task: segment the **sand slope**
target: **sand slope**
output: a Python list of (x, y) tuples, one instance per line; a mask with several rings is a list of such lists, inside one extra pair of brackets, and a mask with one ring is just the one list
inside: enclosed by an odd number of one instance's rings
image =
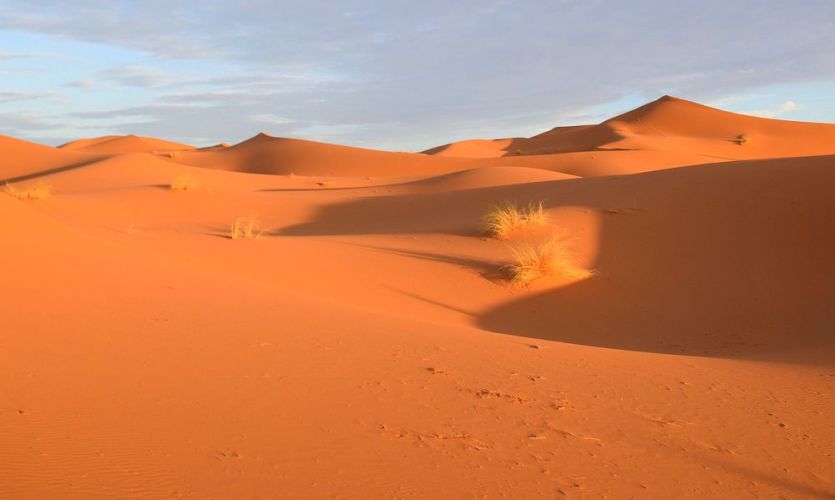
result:
[(68, 170), (95, 160), (95, 156), (66, 151), (5, 136), (0, 136), (0, 153), (3, 159), (0, 165), (0, 183), (4, 184), (34, 179), (39, 175)]
[[(533, 137), (490, 141), (465, 141), (427, 150), (427, 154), (468, 157), (531, 155), (544, 155), (571, 152), (603, 150), (619, 151), (626, 150), (688, 152), (723, 160), (835, 154), (835, 125), (767, 119), (731, 113), (675, 97), (665, 96), (657, 100), (596, 125), (568, 127), (559, 127)], [(744, 143), (740, 144), (740, 137), (744, 137)]]
[(59, 146), (60, 148), (91, 153), (106, 154), (134, 153), (138, 152), (153, 153), (159, 153), (190, 150), (195, 149), (193, 146), (154, 138), (131, 135), (120, 136), (114, 135), (73, 141)]
[[(683, 114), (654, 111), (623, 115), (635, 134), (618, 139), (681, 145), (677, 150), (605, 150), (473, 158), (390, 153), (263, 137), (227, 148), (170, 155), (131, 151), (88, 153), (1, 138), (0, 153), (13, 160), (0, 166), (1, 175), (50, 184), (55, 194), (37, 203), (0, 194), (0, 216), (7, 236), (0, 250), (5, 267), (1, 295), (0, 370), (0, 498), (518, 498), (828, 498), (835, 494), (831, 444), (835, 438), (835, 317), (833, 313), (835, 265), (835, 155), (806, 156), (818, 145), (787, 141), (771, 147), (774, 158), (716, 161), (699, 153), (739, 128), (694, 125), (688, 112), (702, 109), (667, 98), (660, 103)], [(543, 241), (555, 232), (565, 235), (576, 263), (597, 270), (597, 276), (582, 280), (558, 277), (521, 288), (509, 286), (502, 271), (514, 244)], [(504, 200), (545, 202), (552, 224), (516, 234), (507, 242), (482, 237), (478, 223), (488, 206)], [(230, 240), (229, 225), (240, 215), (257, 217), (262, 235), (257, 240)], [(780, 138), (785, 124), (755, 121), (743, 132)], [(195, 189), (172, 192), (170, 182), (185, 174)], [(830, 126), (800, 124), (825, 143)], [(593, 133), (574, 126), (551, 135)], [(640, 127), (669, 125), (663, 135)], [(305, 175), (279, 175), (292, 167)]]
[(449, 161), (412, 153), (400, 153), (380, 151), (301, 140), (273, 137), (262, 133), (250, 139), (227, 148), (211, 149), (178, 155), (177, 161), (184, 164), (261, 174), (351, 176), (383, 176), (424, 175), (455, 170), (460, 161)]

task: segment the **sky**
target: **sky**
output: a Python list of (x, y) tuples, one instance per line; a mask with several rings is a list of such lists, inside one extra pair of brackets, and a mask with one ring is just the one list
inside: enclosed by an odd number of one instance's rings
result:
[(529, 136), (560, 125), (596, 123), (667, 94), (738, 112), (791, 120), (835, 122), (835, 0), (690, 1), (512, 0), (404, 1), (240, 0), (232, 3), (189, 0), (74, 1), (0, 0), (0, 133), (55, 146), (73, 139), (111, 134), (142, 134), (198, 145), (238, 142), (263, 131), (269, 134), (383, 149), (416, 151), (460, 139)]

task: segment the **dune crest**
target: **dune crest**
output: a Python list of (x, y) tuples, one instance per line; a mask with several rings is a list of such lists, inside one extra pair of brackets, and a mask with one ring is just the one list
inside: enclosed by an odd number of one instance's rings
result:
[(451, 143), (418, 153), (384, 151), (298, 139), (275, 137), (263, 132), (232, 146), (224, 144), (201, 148), (155, 139), (136, 136), (111, 136), (75, 141), (64, 145), (59, 149), (94, 154), (111, 155), (140, 152), (159, 155), (183, 165), (256, 174), (342, 177), (435, 175), (484, 167), (518, 167), (543, 169), (583, 177), (631, 173), (721, 161), (835, 154), (835, 125), (768, 119), (735, 114), (670, 96), (664, 97), (596, 125), (561, 126), (529, 138), (477, 139)]
[(533, 137), (501, 140), (495, 143), (488, 141), (465, 141), (427, 150), (427, 154), (475, 157), (486, 155), (491, 151), (502, 156), (531, 155), (550, 155), (564, 153), (606, 150), (610, 151), (627, 150), (666, 152), (683, 152), (726, 160), (818, 155), (835, 153), (835, 125), (831, 124), (789, 121), (749, 116), (725, 111), (671, 96), (664, 96), (647, 104), (598, 124), (556, 128)]
[(193, 146), (160, 139), (133, 135), (115, 135), (72, 141), (58, 147), (63, 149), (100, 154), (112, 154), (135, 153), (141, 152), (148, 153), (181, 151), (194, 150)]
[(344, 176), (386, 175), (390, 176), (432, 174), (452, 171), (458, 169), (458, 162), (412, 153), (382, 151), (297, 139), (274, 137), (262, 132), (247, 140), (226, 148), (183, 153), (176, 158), (178, 163), (242, 172), (265, 174), (314, 176), (319, 175)]

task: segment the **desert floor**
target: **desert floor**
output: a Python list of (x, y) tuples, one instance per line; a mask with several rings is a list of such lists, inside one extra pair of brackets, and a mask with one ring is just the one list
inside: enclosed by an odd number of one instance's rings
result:
[[(0, 297), (0, 499), (180, 498), (193, 499), (304, 498), (833, 498), (835, 489), (835, 125), (779, 121), (732, 114), (676, 98), (666, 97), (597, 125), (557, 128), (531, 138), (464, 141), (417, 153), (391, 153), (260, 135), (242, 143), (199, 149), (156, 139), (124, 135), (82, 140), (54, 148), (0, 136), (0, 219), (2, 226)], [(540, 243), (558, 234), (571, 262), (592, 275), (555, 274), (522, 286), (511, 283), (504, 268), (519, 245)], [(543, 202), (551, 222), (497, 239), (483, 235), (480, 221), (492, 204)], [(237, 218), (245, 228), (253, 220), (253, 238), (230, 238), (230, 227)]]

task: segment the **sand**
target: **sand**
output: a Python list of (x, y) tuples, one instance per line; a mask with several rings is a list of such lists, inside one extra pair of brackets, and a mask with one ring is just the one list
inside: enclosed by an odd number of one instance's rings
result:
[[(668, 96), (601, 124), (558, 128), (531, 138), (465, 141), (418, 153), (395, 153), (259, 135), (239, 144), (201, 148), (133, 135), (86, 139), (55, 148), (0, 136), (0, 180), (20, 191), (39, 184), (52, 187), (46, 200), (24, 200), (0, 193), (0, 219), (3, 223), (0, 349), (0, 499), (179, 498), (829, 498), (835, 495), (835, 308), (835, 126), (740, 116)], [(577, 265), (596, 272), (588, 278), (555, 277), (512, 287), (502, 269), (517, 244), (542, 241), (554, 232), (563, 236)], [(503, 201), (543, 201), (551, 220), (546, 227), (519, 230), (506, 242), (482, 236), (479, 220), (491, 205)], [(239, 216), (256, 219), (258, 239), (229, 239), (230, 224)], [(187, 179), (188, 190), (171, 190), (176, 179)]]

